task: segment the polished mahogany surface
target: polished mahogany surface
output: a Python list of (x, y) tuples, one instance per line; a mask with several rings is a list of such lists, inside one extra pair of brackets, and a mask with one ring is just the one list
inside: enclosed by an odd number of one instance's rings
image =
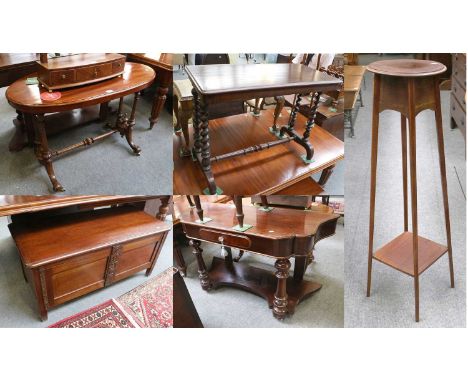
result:
[[(312, 236), (314, 235), (321, 224), (331, 220), (336, 220), (340, 215), (323, 212), (309, 211), (290, 209), (276, 207), (269, 212), (263, 211), (256, 207), (249, 205), (243, 205), (244, 220), (244, 224), (251, 224), (253, 227), (239, 234), (245, 236), (257, 236), (275, 239)], [(213, 219), (205, 224), (197, 223), (199, 218), (195, 209), (190, 209), (186, 210), (181, 213), (180, 219), (183, 224), (189, 224), (208, 229), (212, 228), (214, 229), (232, 232), (238, 232), (232, 229), (237, 224), (236, 211), (235, 205), (231, 204), (217, 203), (203, 203), (204, 216)]]
[(403, 77), (420, 77), (437, 75), (446, 71), (446, 66), (438, 62), (429, 60), (403, 59), (399, 59), (397, 60), (383, 60), (374, 62), (367, 66), (368, 70), (374, 73), (385, 75)]
[[(223, 65), (193, 65), (186, 66), (186, 72), (198, 92), (204, 96), (217, 95), (228, 96), (231, 101), (249, 99), (250, 92), (259, 92), (259, 96), (269, 96), (299, 93), (309, 93), (315, 90), (320, 91), (337, 90), (340, 86), (340, 80), (325, 73), (317, 71), (300, 64), (244, 64), (234, 65), (227, 64)], [(222, 97), (215, 97), (212, 102), (223, 102)]]
[(16, 66), (21, 65), (27, 64), (35, 62), (39, 59), (39, 55), (36, 53), (2, 53), (0, 56), (0, 70), (9, 69)]
[(52, 217), (48, 219), (35, 219), (25, 220), (20, 224), (11, 224), (10, 228), (18, 248), (23, 257), (24, 264), (29, 267), (34, 267), (75, 256), (79, 254), (108, 247), (121, 242), (123, 237), (126, 241), (169, 231), (172, 225), (157, 219), (132, 206), (123, 206), (118, 208), (109, 208)]
[[(304, 152), (303, 148), (293, 142), (288, 144), (279, 145), (269, 149), (243, 156), (239, 156), (232, 160), (227, 160), (211, 163), (217, 186), (222, 189), (224, 194), (239, 194), (246, 195), (282, 193), (279, 191), (335, 164), (344, 158), (344, 143), (320, 127), (316, 126), (311, 130), (310, 141), (315, 149), (313, 161), (306, 165), (301, 158)], [(263, 110), (260, 119), (248, 114), (233, 116), (210, 121), (210, 130), (211, 152), (213, 156), (240, 149), (263, 142), (271, 141), (274, 136), (269, 132), (273, 119), (273, 110)], [(199, 166), (191, 160), (179, 157), (179, 150), (183, 144), (178, 136), (174, 134), (174, 194), (201, 194), (206, 185), (203, 173)], [(305, 116), (297, 114), (296, 130), (299, 134), (303, 134), (306, 121)], [(279, 118), (279, 125), (287, 124), (289, 116), (286, 112)]]
[(86, 195), (64, 196), (47, 195), (45, 196), (19, 195), (0, 195), (0, 216), (7, 216), (30, 212), (35, 212), (59, 208), (82, 205), (112, 205), (124, 203), (130, 203), (149, 200), (159, 196), (120, 195)]
[(139, 62), (151, 66), (155, 66), (172, 72), (174, 70), (173, 63), (173, 54), (169, 53), (128, 53), (127, 56), (128, 60), (134, 62)]
[(46, 89), (37, 85), (26, 85), (25, 79), (21, 79), (12, 84), (6, 91), (6, 96), (10, 104), (16, 109), (28, 113), (50, 113), (70, 110), (96, 104), (100, 104), (131, 94), (135, 93), (149, 86), (155, 77), (155, 73), (153, 69), (145, 65), (136, 63), (126, 63), (124, 72), (122, 76), (89, 85), (72, 88), (61, 91), (62, 95), (60, 99), (53, 101), (44, 101), (40, 98), (40, 94), (47, 91)]

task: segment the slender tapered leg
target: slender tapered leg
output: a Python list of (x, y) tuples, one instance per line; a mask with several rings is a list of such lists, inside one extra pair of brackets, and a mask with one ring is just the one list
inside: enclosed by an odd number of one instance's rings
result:
[(242, 205), (242, 196), (234, 195), (233, 197), (233, 201), (235, 205), (236, 209), (236, 215), (239, 227), (242, 228), (244, 223), (244, 215)]
[(417, 204), (417, 184), (416, 161), (416, 124), (414, 96), (415, 91), (414, 80), (413, 78), (408, 78), (408, 111), (409, 133), (410, 168), (411, 184), (411, 198), (412, 220), (413, 244), (414, 287), (415, 291), (415, 318), (416, 322), (419, 322), (419, 285), (418, 250), (418, 227)]
[(204, 217), (203, 215), (204, 213), (201, 205), (200, 196), (198, 195), (194, 195), (193, 198), (194, 198), (194, 202), (196, 207), (197, 214), (199, 218), (199, 219), (202, 223), (204, 221)]
[(157, 87), (155, 97), (153, 101), (153, 104), (150, 119), (149, 117), (150, 125), (150, 130), (157, 123), (158, 119), (166, 100), (168, 92), (172, 82), (172, 71), (161, 70), (157, 72), (157, 77), (159, 82), (159, 86)]
[(408, 198), (407, 175), (407, 138), (406, 117), (401, 113), (401, 130), (402, 152), (402, 164), (403, 186), (403, 194), (404, 216), (404, 231), (407, 232), (408, 230)]
[(324, 186), (328, 181), (333, 172), (335, 166), (334, 164), (328, 167), (323, 170), (322, 171), (321, 175), (318, 182), (321, 186)]
[(380, 75), (376, 74), (374, 76), (374, 91), (373, 104), (372, 127), (371, 159), (371, 168), (370, 191), (370, 201), (369, 224), (368, 262), (367, 289), (367, 297), (370, 297), (371, 284), (372, 264), (373, 248), (374, 228), (375, 206), (376, 177), (377, 171), (378, 136), (379, 120), (380, 86)]
[(175, 241), (174, 240), (173, 247), (173, 255), (177, 265), (177, 267), (182, 276), (186, 277), (187, 271), (187, 267), (181, 251)]
[(261, 200), (262, 207), (267, 208), (269, 207), (267, 196), (263, 195), (260, 196)]
[(244, 254), (244, 250), (239, 250), (238, 256), (237, 256), (232, 260), (235, 262), (239, 262), (241, 258), (242, 258)]
[(287, 279), (289, 275), (289, 270), (291, 266), (290, 260), (285, 258), (276, 260), (275, 267), (278, 270), (274, 273), (277, 279), (277, 286), (273, 301), (273, 316), (280, 320), (285, 318), (288, 312), (288, 296), (286, 287), (287, 283)]
[(232, 268), (233, 264), (233, 260), (232, 251), (231, 247), (222, 246), (222, 252), (224, 251), (223, 255), (226, 263), (228, 266)]
[(34, 117), (34, 126), (36, 134), (35, 151), (38, 161), (45, 167), (55, 192), (62, 192), (66, 190), (64, 188), (56, 178), (52, 162), (52, 154), (48, 146), (48, 141), (46, 133), (45, 126), (44, 114), (35, 114)]
[(211, 289), (212, 286), (206, 268), (202, 255), (203, 250), (201, 248), (201, 241), (194, 239), (190, 240), (190, 244), (193, 248), (193, 253), (196, 257), (198, 266), (199, 278), (202, 289), (207, 290)]
[(435, 104), (435, 114), (437, 134), (439, 161), (440, 173), (444, 207), (445, 223), (446, 229), (447, 243), (449, 262), (450, 278), (451, 288), (454, 288), (454, 276), (452, 252), (451, 237), (451, 232), (449, 210), (447, 186), (446, 173), (445, 157), (444, 142), (441, 110), (440, 93), (437, 77), (434, 80)]

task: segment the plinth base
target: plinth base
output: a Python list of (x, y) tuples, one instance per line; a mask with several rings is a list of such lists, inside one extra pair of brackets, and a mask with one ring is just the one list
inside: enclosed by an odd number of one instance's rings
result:
[[(214, 257), (209, 273), (209, 277), (213, 290), (225, 286), (236, 288), (244, 290), (254, 294), (267, 300), (269, 308), (272, 309), (274, 296), (277, 284), (277, 280), (273, 272), (239, 263), (233, 264), (230, 266), (227, 262), (220, 258)], [(295, 312), (295, 307), (302, 301), (313, 293), (319, 290), (322, 286), (320, 283), (303, 280), (297, 283), (291, 276), (287, 280), (288, 308), (288, 314), (291, 315)]]

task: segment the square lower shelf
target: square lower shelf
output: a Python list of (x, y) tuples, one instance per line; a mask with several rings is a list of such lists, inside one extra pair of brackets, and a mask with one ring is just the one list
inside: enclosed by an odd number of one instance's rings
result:
[[(374, 253), (373, 258), (387, 265), (404, 273), (414, 277), (413, 254), (413, 233), (409, 232), (404, 232), (379, 249)], [(444, 254), (447, 252), (447, 247), (420, 236), (418, 236), (418, 275), (420, 275)]]

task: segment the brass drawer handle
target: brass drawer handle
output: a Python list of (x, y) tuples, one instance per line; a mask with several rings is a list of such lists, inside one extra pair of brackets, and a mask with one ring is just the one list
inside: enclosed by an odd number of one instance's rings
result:
[(67, 76), (64, 74), (62, 74), (61, 77), (62, 79), (66, 79)]

